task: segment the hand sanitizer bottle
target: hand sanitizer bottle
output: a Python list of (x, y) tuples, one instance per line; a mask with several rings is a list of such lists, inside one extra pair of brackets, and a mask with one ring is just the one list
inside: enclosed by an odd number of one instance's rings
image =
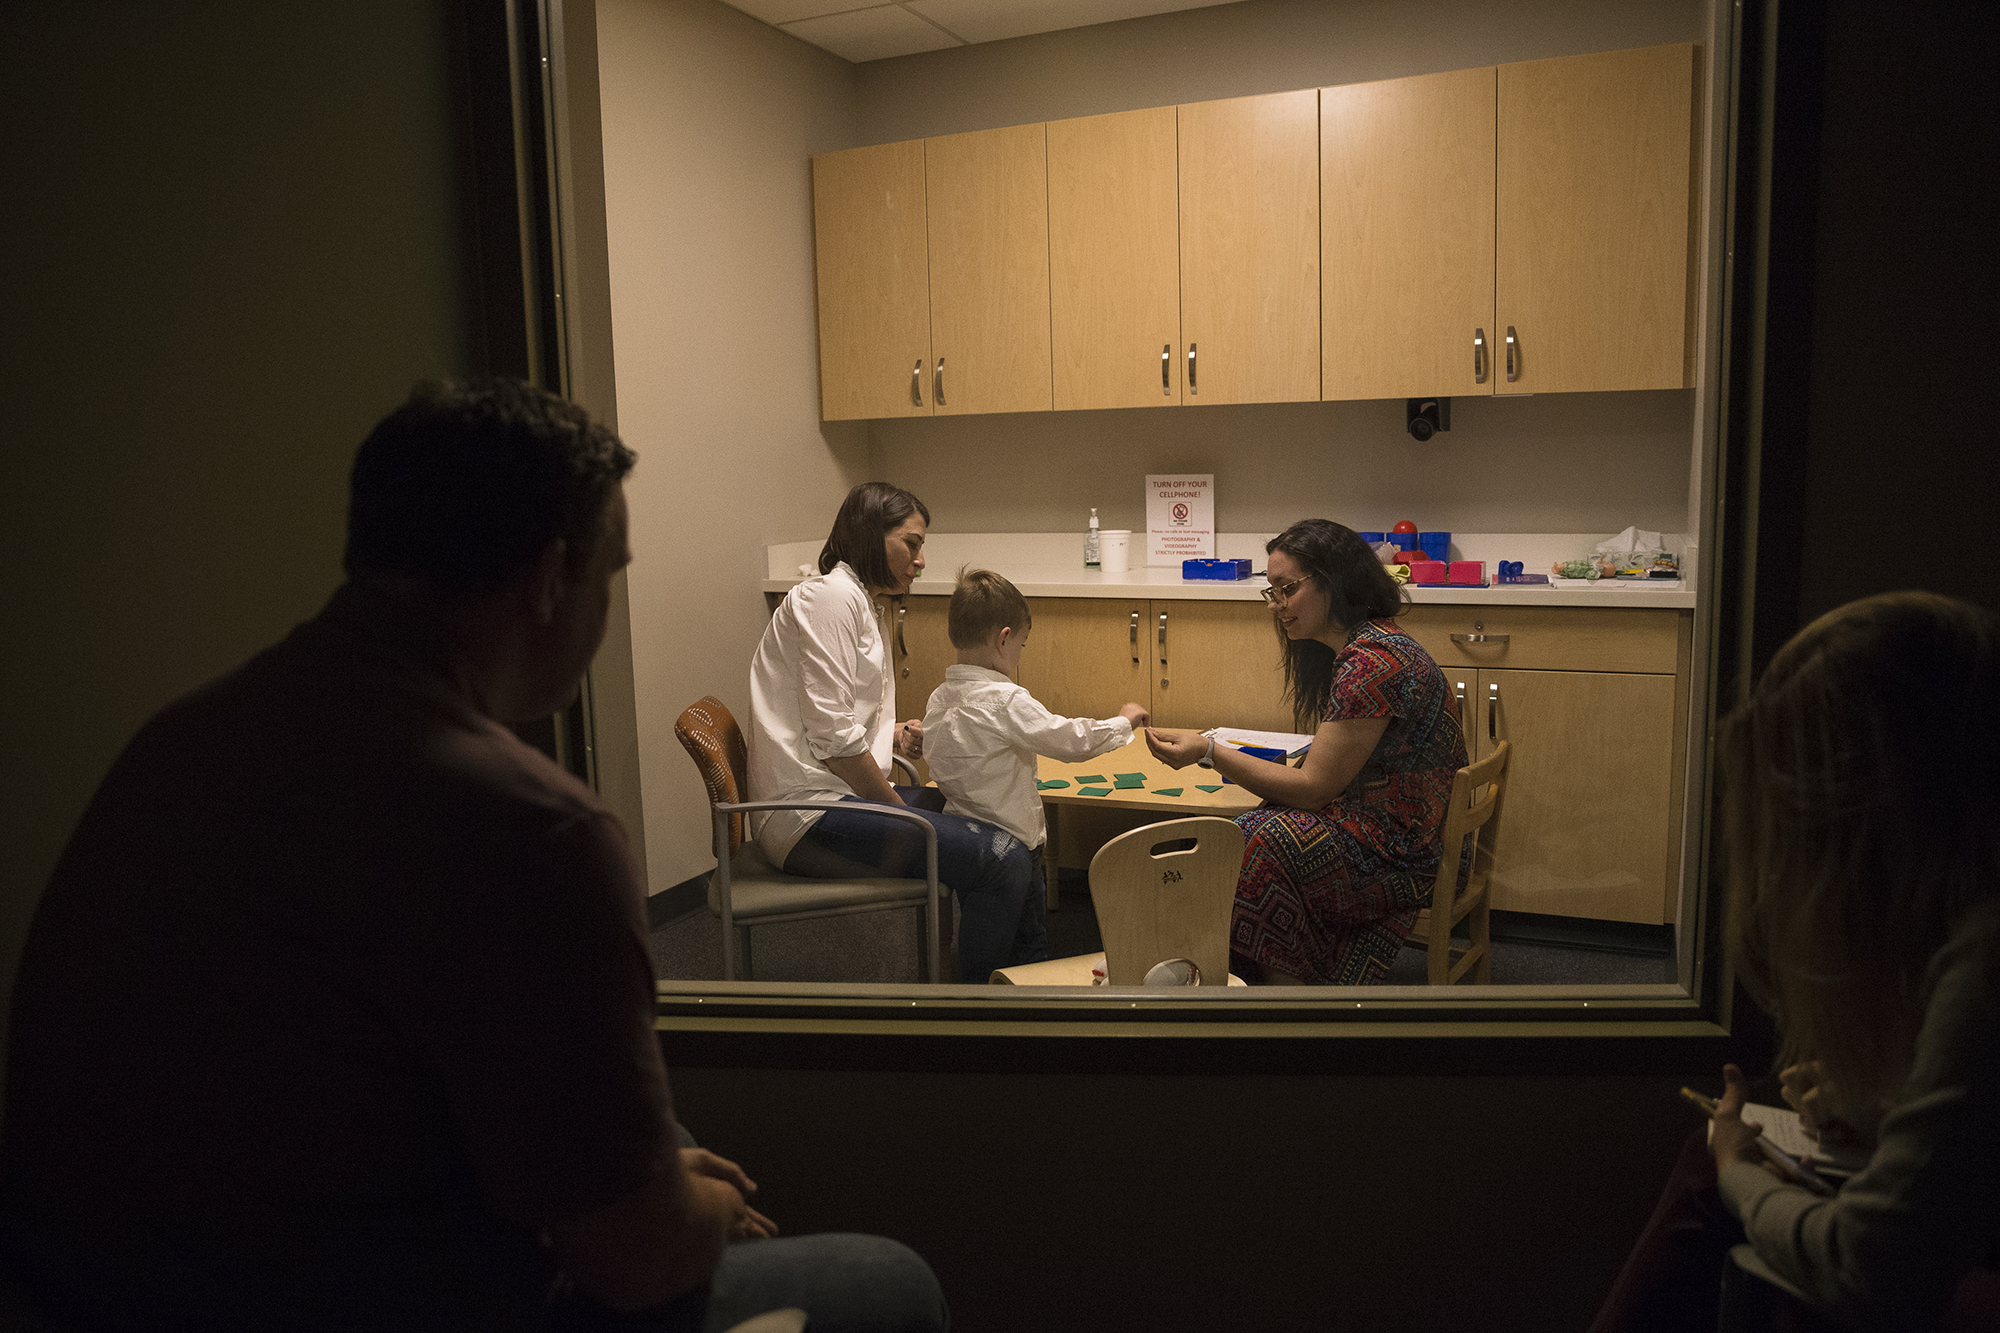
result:
[(1084, 568), (1089, 569), (1101, 569), (1100, 538), (1100, 526), (1097, 510), (1092, 507), (1084, 542)]

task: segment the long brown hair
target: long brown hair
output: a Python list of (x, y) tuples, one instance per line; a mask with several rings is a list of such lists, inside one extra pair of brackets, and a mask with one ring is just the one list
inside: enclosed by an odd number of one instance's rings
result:
[[(1378, 556), (1352, 529), (1326, 519), (1306, 519), (1295, 523), (1266, 544), (1266, 552), (1284, 551), (1329, 599), (1329, 615), (1349, 631), (1364, 620), (1395, 617), (1405, 602), (1405, 594), (1384, 568)], [(1296, 727), (1303, 733), (1315, 732), (1324, 718), (1334, 672), (1336, 651), (1315, 639), (1291, 640), (1273, 620), (1284, 657), (1287, 695), (1292, 705)]]
[(931, 519), (927, 507), (914, 494), (886, 482), (865, 482), (853, 487), (845, 498), (820, 555), (817, 568), (822, 575), (830, 573), (838, 563), (847, 562), (865, 587), (878, 591), (893, 584), (886, 560), (885, 538), (914, 514), (920, 514), (927, 527)]
[(1975, 914), (1984, 924), (2000, 899), (2000, 617), (1961, 601), (1926, 592), (1900, 592), (1862, 599), (1820, 617), (1779, 650), (1748, 702), (1725, 721), (1718, 740), (1731, 885), (1730, 935), (1744, 983), (1778, 1020), (1785, 1063), (1814, 1058), (1855, 1107), (1887, 1104), (1909, 1067), (1928, 996), (1931, 959)]

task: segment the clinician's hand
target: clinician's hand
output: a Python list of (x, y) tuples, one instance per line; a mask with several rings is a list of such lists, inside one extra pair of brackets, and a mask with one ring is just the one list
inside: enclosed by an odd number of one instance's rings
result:
[(1170, 730), (1148, 727), (1145, 732), (1148, 747), (1155, 758), (1175, 769), (1180, 769), (1199, 760), (1208, 752), (1209, 738), (1196, 731)]

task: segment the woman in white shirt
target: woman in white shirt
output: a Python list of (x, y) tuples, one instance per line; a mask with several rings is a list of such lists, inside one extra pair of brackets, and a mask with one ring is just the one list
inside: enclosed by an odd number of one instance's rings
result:
[[(796, 585), (779, 606), (753, 658), (747, 776), (750, 800), (837, 800), (909, 806), (926, 817), (937, 831), (939, 879), (959, 897), (958, 974), (963, 981), (982, 982), (997, 968), (1040, 959), (1032, 940), (1023, 935), (1023, 908), (1033, 874), (1033, 855), (1017, 838), (983, 821), (943, 814), (943, 798), (935, 789), (893, 786), (888, 779), (892, 751), (914, 758), (921, 753), (922, 723), (894, 721), (894, 685), (878, 599), (905, 595), (922, 568), (929, 513), (917, 496), (886, 483), (868, 481), (848, 493), (818, 561), (819, 574)], [(768, 858), (788, 873), (818, 877), (923, 874), (924, 841), (914, 825), (857, 811), (776, 811), (753, 820), (753, 831)]]

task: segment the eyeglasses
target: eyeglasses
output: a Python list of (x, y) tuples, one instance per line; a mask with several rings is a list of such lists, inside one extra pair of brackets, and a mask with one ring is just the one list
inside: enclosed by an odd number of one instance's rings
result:
[(1309, 576), (1280, 585), (1273, 585), (1260, 590), (1264, 601), (1269, 605), (1275, 605), (1289, 600), (1302, 585), (1309, 581)]

